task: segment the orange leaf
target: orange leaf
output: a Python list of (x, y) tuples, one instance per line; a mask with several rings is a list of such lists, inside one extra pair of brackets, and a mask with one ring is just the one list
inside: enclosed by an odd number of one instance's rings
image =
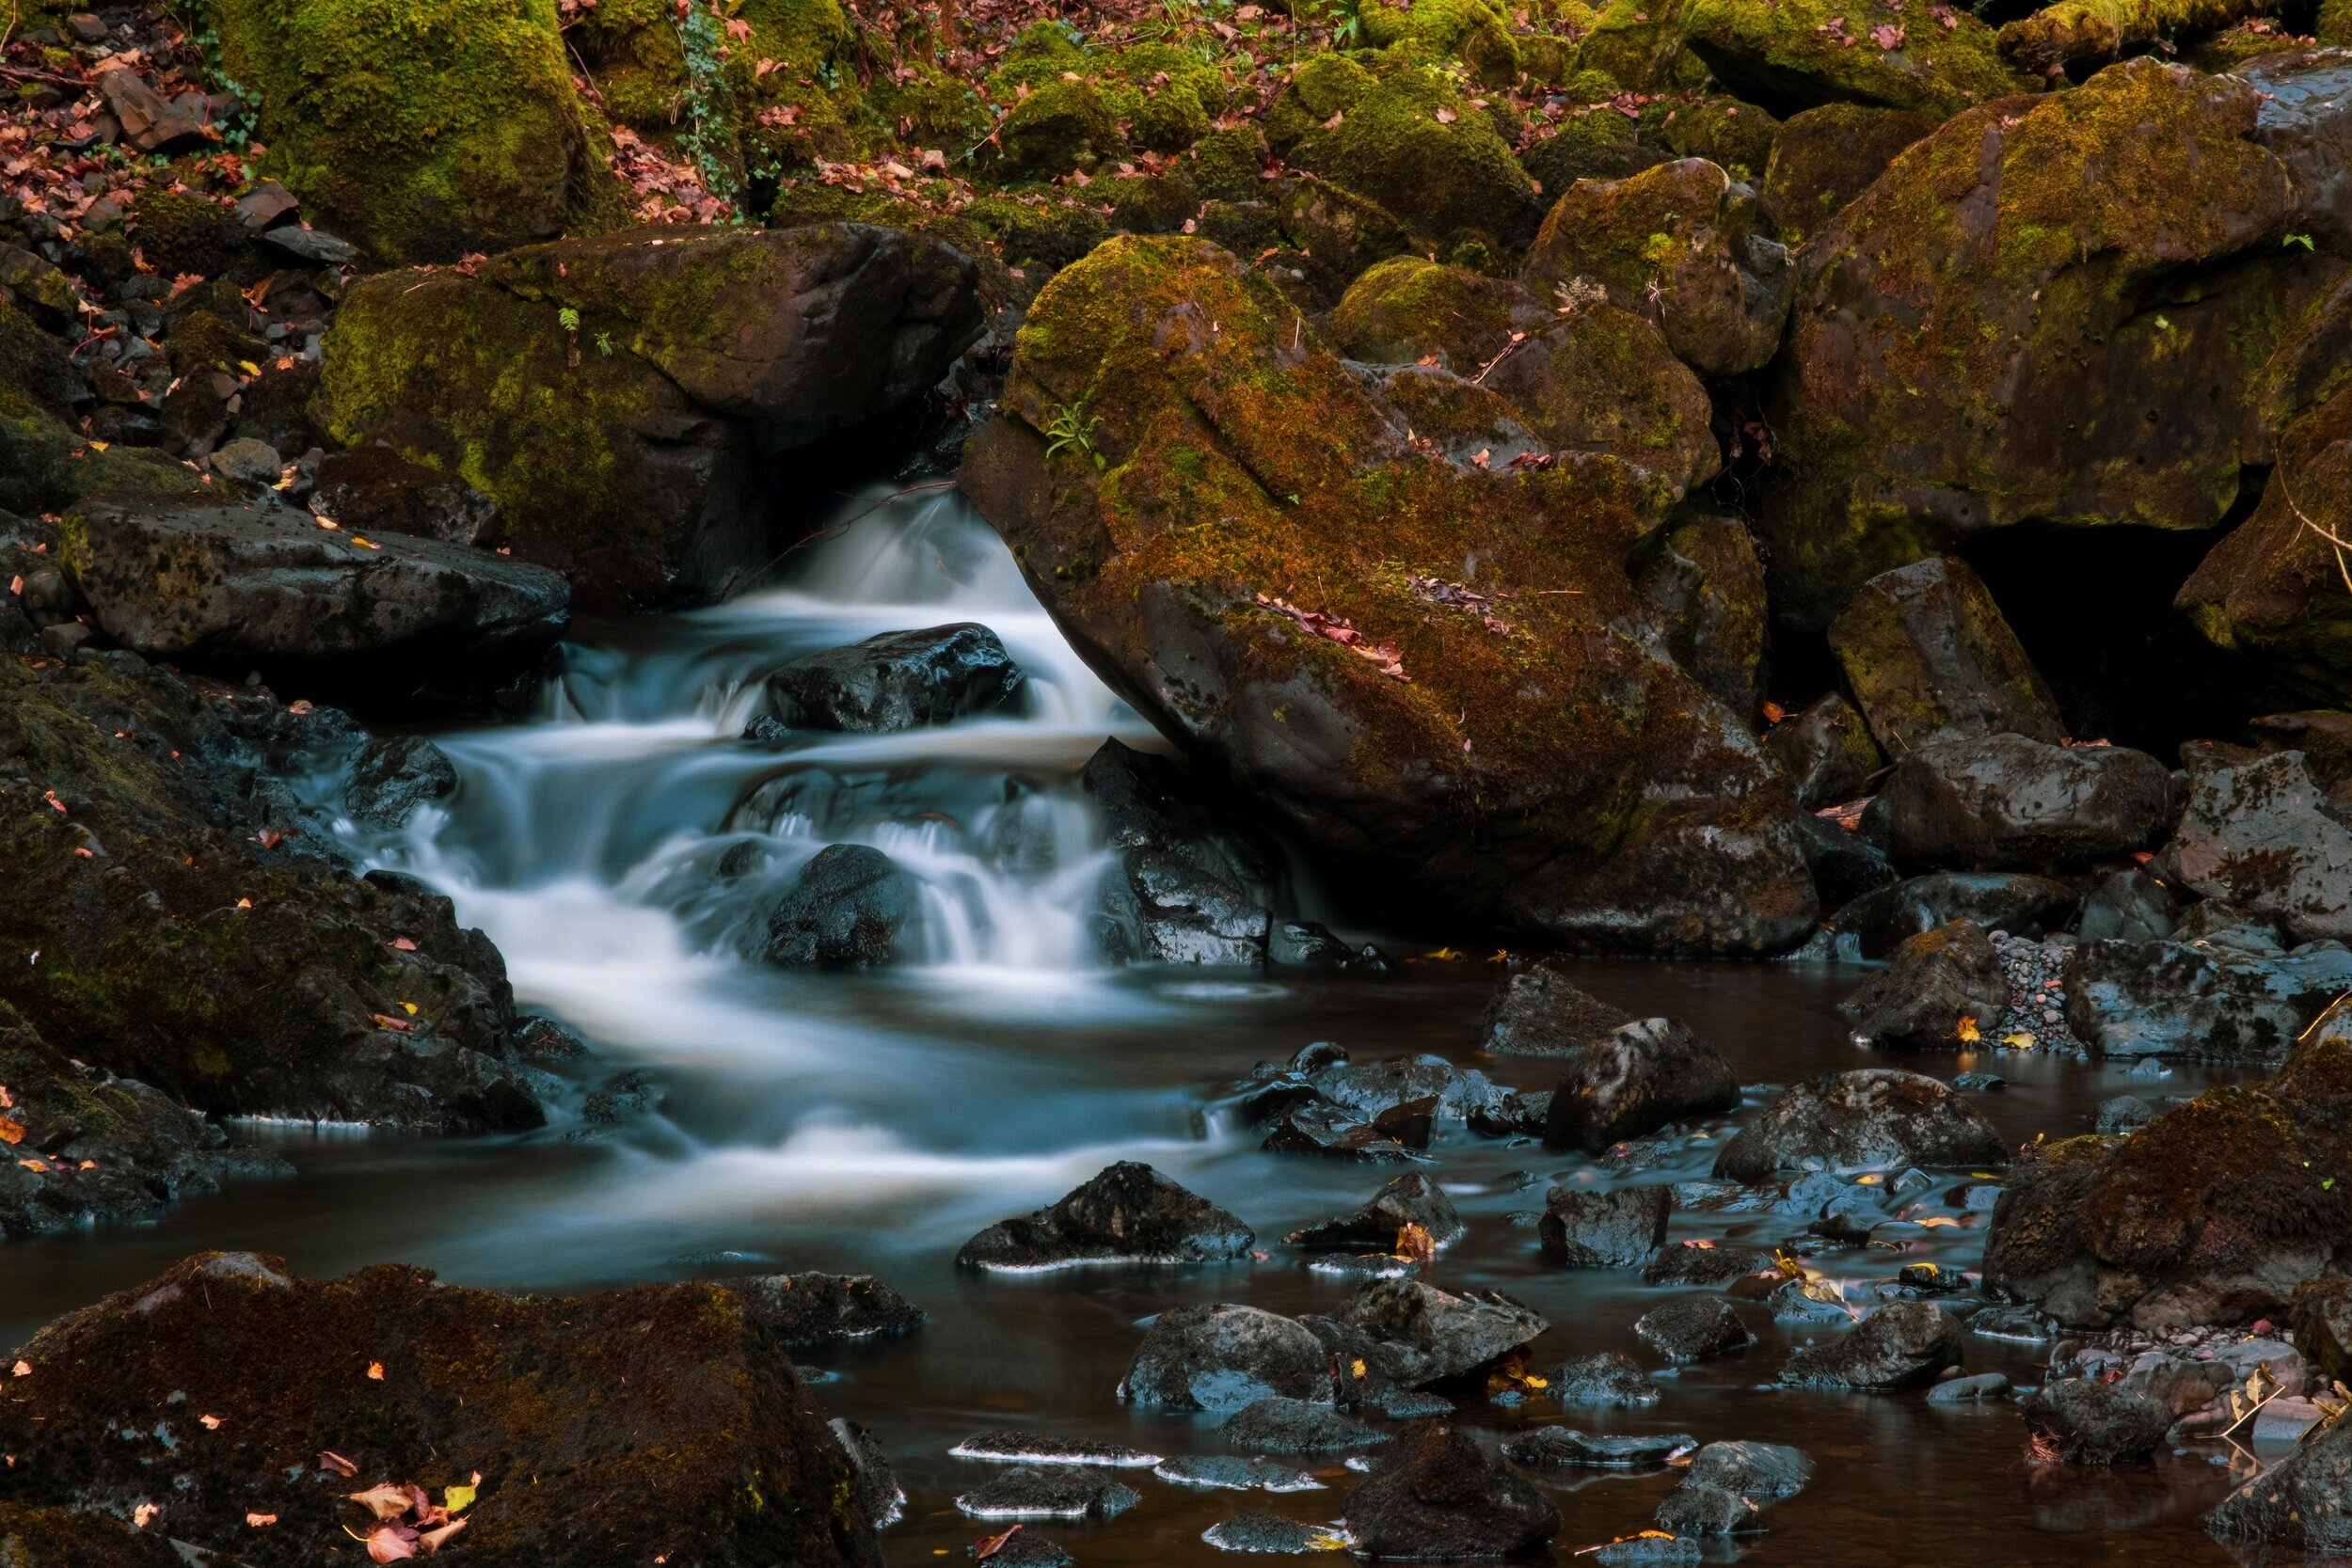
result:
[(463, 1519), (456, 1519), (446, 1525), (422, 1533), (420, 1539), (428, 1553), (437, 1551), (453, 1537), (466, 1527), (467, 1521)]
[(1023, 1526), (1016, 1523), (1004, 1532), (994, 1536), (985, 1537), (972, 1546), (972, 1555), (975, 1561), (985, 1561), (998, 1553), (1022, 1531)]
[(323, 1450), (319, 1457), (319, 1468), (349, 1479), (358, 1475), (358, 1465), (334, 1450)]
[(256, 1512), (248, 1512), (246, 1515), (246, 1522), (248, 1528), (260, 1528), (274, 1525), (278, 1522), (278, 1515), (275, 1513), (263, 1513)]
[[(348, 1495), (348, 1499), (365, 1506), (379, 1520), (393, 1519), (407, 1512), (413, 1500), (405, 1488), (384, 1482), (362, 1492)], [(372, 1375), (379, 1375), (379, 1371), (372, 1371)]]
[(386, 1376), (382, 1362), (371, 1362), (365, 1375), (371, 1380), (383, 1382)]
[(6, 1117), (0, 1117), (0, 1143), (13, 1145), (21, 1143), (25, 1134), (25, 1129), (19, 1123)]

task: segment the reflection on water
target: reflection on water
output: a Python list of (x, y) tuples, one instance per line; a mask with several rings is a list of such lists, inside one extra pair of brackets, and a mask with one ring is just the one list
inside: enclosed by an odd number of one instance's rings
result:
[[(539, 721), (437, 736), (461, 771), (460, 793), (393, 837), (353, 839), (374, 862), (428, 877), (501, 945), (524, 1005), (558, 1016), (592, 1041), (591, 1078), (643, 1069), (659, 1109), (595, 1137), (573, 1119), (519, 1141), (296, 1140), (301, 1179), (189, 1203), (160, 1227), (12, 1244), (0, 1300), (0, 1341), (198, 1247), (258, 1246), (318, 1274), (399, 1258), (472, 1284), (554, 1291), (688, 1275), (716, 1265), (880, 1273), (933, 1314), (914, 1338), (822, 1355), (827, 1406), (877, 1429), (913, 1498), (884, 1546), (894, 1564), (955, 1560), (977, 1531), (948, 1502), (985, 1470), (946, 1451), (975, 1429), (1015, 1423), (1168, 1453), (1222, 1451), (1204, 1420), (1126, 1411), (1111, 1395), (1147, 1316), (1179, 1302), (1242, 1299), (1280, 1311), (1328, 1310), (1349, 1286), (1306, 1270), (1278, 1238), (1363, 1199), (1379, 1171), (1268, 1154), (1199, 1114), (1206, 1089), (1318, 1038), (1341, 1041), (1359, 1059), (1428, 1050), (1470, 1061), (1490, 969), (1434, 962), (1392, 982), (1108, 970), (1089, 949), (1086, 910), (1103, 856), (1076, 772), (1104, 736), (1154, 742), (1053, 633), (1003, 549), (954, 498), (893, 501), (801, 558), (789, 584), (691, 615), (580, 626)], [(2014, 1407), (1931, 1410), (1915, 1396), (1871, 1398), (1758, 1390), (1804, 1335), (1746, 1307), (1757, 1347), (1679, 1373), (1652, 1410), (1584, 1414), (1587, 1428), (1799, 1442), (1823, 1465), (1742, 1560), (1994, 1568), (2060, 1562), (2226, 1563), (2193, 1521), (2229, 1481), (2200, 1457), (2119, 1474), (2028, 1473)], [(908, 736), (739, 740), (767, 673), (792, 657), (878, 633), (962, 619), (990, 625), (1031, 676), (1019, 713)], [(1117, 1157), (1147, 1160), (1253, 1224), (1269, 1261), (1212, 1269), (970, 1277), (951, 1269), (955, 1247), (987, 1223), (1052, 1199)], [(1547, 1271), (1523, 1223), (1549, 1181), (1616, 1179), (1539, 1148), (1468, 1136), (1441, 1131), (1435, 1170), (1471, 1227), (1436, 1279), (1512, 1291), (1551, 1319), (1538, 1366), (1597, 1349), (1644, 1353), (1629, 1324), (1661, 1296), (1627, 1274)], [(1593, 963), (1583, 984), (1630, 1011), (1678, 1015), (1757, 1085), (1861, 1064), (1833, 1009), (1857, 975), (1820, 967)], [(923, 882), (923, 963), (871, 976), (787, 974), (750, 958), (766, 901), (820, 847), (841, 841), (882, 847)], [(1107, 1527), (1045, 1527), (1089, 1564), (1209, 1563), (1200, 1530), (1243, 1507), (1330, 1519), (1349, 1481), (1334, 1472), (1326, 1491), (1266, 1498), (1139, 1483), (1145, 1504)], [(2118, 1070), (2026, 1057), (1918, 1065), (2001, 1070), (2010, 1086), (1979, 1101), (2010, 1142), (2073, 1130), (2128, 1083)], [(1566, 1550), (1643, 1528), (1671, 1476), (1561, 1484)], [(1857, 1293), (1914, 1259), (1974, 1266), (1983, 1217), (1888, 1252), (1832, 1253), (1820, 1263)], [(1677, 1215), (1676, 1235), (1776, 1244), (1798, 1227), (1777, 1215)], [(2035, 1348), (1971, 1339), (1968, 1365), (2036, 1382)], [(1644, 1180), (1705, 1176), (1715, 1145), (1697, 1141)], [(1465, 1413), (1497, 1431), (1556, 1417), (1540, 1404)], [(1478, 1061), (1506, 1086), (1548, 1087), (1535, 1063)], [(2193, 1094), (2204, 1080), (2185, 1069), (2167, 1089)]]

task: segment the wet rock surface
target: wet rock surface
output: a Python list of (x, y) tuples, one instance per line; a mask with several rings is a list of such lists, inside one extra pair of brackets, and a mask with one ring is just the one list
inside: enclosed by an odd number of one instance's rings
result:
[(1897, 1301), (1884, 1304), (1859, 1320), (1849, 1332), (1801, 1350), (1782, 1367), (1780, 1382), (1795, 1386), (1871, 1390), (1909, 1387), (1929, 1382), (1947, 1368), (1961, 1363), (1963, 1340), (1960, 1321), (1943, 1307), (1924, 1301)]
[(957, 1255), (958, 1266), (988, 1269), (1032, 1270), (1097, 1262), (1155, 1261), (1201, 1263), (1245, 1259), (1256, 1238), (1237, 1217), (1193, 1194), (1148, 1165), (1122, 1161), (1108, 1167), (1051, 1206), (991, 1227), (972, 1238)]
[(1288, 1397), (1254, 1401), (1228, 1417), (1220, 1430), (1226, 1440), (1235, 1447), (1256, 1454), (1308, 1454), (1364, 1448), (1388, 1441), (1390, 1435), (1336, 1412), (1330, 1406)]
[(966, 623), (926, 629), (885, 633), (852, 645), (805, 656), (770, 675), (766, 686), (774, 719), (786, 726), (860, 734), (896, 733), (988, 712), (1010, 702), (1025, 676), (992, 631), (981, 626)]
[(1332, 1398), (1330, 1361), (1324, 1341), (1298, 1322), (1257, 1307), (1220, 1304), (1172, 1307), (1154, 1319), (1119, 1387), (1120, 1399), (1134, 1404), (1176, 1409), (1235, 1410), (1273, 1397), (1327, 1404)]
[(1840, 1008), (1852, 1021), (1855, 1037), (1885, 1049), (1915, 1051), (1954, 1048), (1993, 1035), (2009, 1007), (2010, 980), (1998, 951), (1981, 927), (1963, 920), (1903, 941), (1885, 969), (1871, 976)]
[(1484, 1451), (1467, 1433), (1434, 1419), (1408, 1426), (1384, 1452), (1375, 1471), (1347, 1497), (1344, 1514), (1358, 1549), (1369, 1556), (1486, 1560), (1521, 1555), (1543, 1547), (1560, 1528), (1560, 1513), (1534, 1486)]
[(1168, 758), (1138, 752), (1112, 738), (1089, 761), (1084, 784), (1103, 811), (1105, 832), (1120, 863), (1105, 875), (1100, 895), (1098, 918), (1105, 947), (1114, 954), (1143, 961), (1255, 965), (1268, 958), (1279, 854), (1263, 833), (1203, 806), (1200, 791)]
[(900, 957), (918, 918), (920, 891), (915, 879), (878, 848), (857, 844), (833, 844), (820, 850), (803, 865), (769, 917), (765, 956), (768, 961), (786, 968), (866, 969), (889, 964)]
[(1546, 1146), (1600, 1154), (1621, 1141), (1652, 1132), (1672, 1123), (1735, 1110), (1740, 1101), (1737, 1075), (1721, 1053), (1672, 1019), (1655, 1018), (1627, 1022), (1578, 1049), (1551, 1094), (1544, 1132)]
[(1445, 1193), (1429, 1178), (1415, 1171), (1391, 1180), (1359, 1209), (1291, 1233), (1285, 1239), (1294, 1245), (1378, 1251), (1396, 1247), (1407, 1227), (1419, 1227), (1434, 1246), (1442, 1247), (1459, 1239), (1467, 1229)]
[(1661, 1396), (1657, 1386), (1632, 1358), (1616, 1352), (1600, 1352), (1565, 1363), (1547, 1373), (1550, 1397), (1560, 1404), (1606, 1408), (1641, 1408), (1657, 1402)]
[(2119, 1465), (2144, 1461), (2163, 1443), (2174, 1418), (2172, 1408), (2142, 1393), (2093, 1379), (2069, 1378), (2051, 1381), (2024, 1405), (2025, 1422), (2038, 1451), (2063, 1462), (2089, 1465)]
[(1961, 1096), (1936, 1080), (1897, 1069), (1869, 1069), (1822, 1075), (1789, 1087), (1771, 1106), (1750, 1118), (1716, 1161), (1716, 1175), (1746, 1182), (1763, 1181), (1775, 1173), (1813, 1168), (1839, 1171), (1944, 1165), (2004, 1166), (2010, 1154), (1988, 1120)]
[(1515, 1464), (1534, 1467), (1620, 1469), (1629, 1470), (1661, 1466), (1698, 1447), (1694, 1439), (1684, 1433), (1625, 1435), (1597, 1435), (1567, 1427), (1551, 1425), (1504, 1441), (1500, 1449), (1504, 1458)]
[(2168, 768), (2144, 752), (2110, 746), (2060, 747), (2013, 734), (1933, 739), (1916, 745), (1898, 761), (1874, 802), (1875, 826), (1898, 863), (2041, 871), (2125, 854), (2153, 843), (2168, 823), (2172, 793)]
[(799, 1348), (906, 1334), (922, 1327), (928, 1315), (882, 1281), (869, 1275), (843, 1275), (810, 1272), (793, 1275), (774, 1275), (732, 1281), (728, 1288), (744, 1300), (751, 1315), (787, 1347)]
[(1414, 1279), (1384, 1280), (1365, 1286), (1324, 1320), (1340, 1346), (1358, 1350), (1374, 1370), (1397, 1385), (1416, 1388), (1479, 1371), (1536, 1339), (1549, 1325), (1541, 1315), (1500, 1291), (1450, 1292)]
[(1546, 1261), (1571, 1268), (1618, 1268), (1638, 1266), (1647, 1261), (1662, 1246), (1673, 1204), (1672, 1191), (1664, 1186), (1647, 1185), (1605, 1192), (1586, 1191), (1557, 1185), (1549, 1191), (1538, 1234)]
[(1677, 1364), (1701, 1361), (1740, 1350), (1755, 1343), (1755, 1337), (1729, 1304), (1712, 1296), (1689, 1296), (1671, 1301), (1645, 1313), (1634, 1323), (1634, 1333), (1670, 1361)]

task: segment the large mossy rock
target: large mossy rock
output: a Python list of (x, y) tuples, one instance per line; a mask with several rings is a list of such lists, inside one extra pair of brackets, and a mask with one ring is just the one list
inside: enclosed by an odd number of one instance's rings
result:
[(620, 189), (604, 167), (573, 84), (554, 0), (215, 0), (208, 10), (227, 74), (252, 89), (270, 155), (266, 166), (304, 201), (307, 211), (380, 262), (437, 261), (551, 239), (583, 217), (618, 215)]
[(1883, 572), (1862, 585), (1829, 627), (1828, 640), (1877, 741), (1892, 755), (1946, 735), (2013, 734), (2054, 744), (2064, 736), (2063, 721), (2055, 700), (1979, 576), (1958, 558), (1937, 558)]
[(717, 594), (771, 557), (776, 457), (903, 404), (932, 388), (981, 328), (973, 262), (940, 241), (863, 225), (831, 224), (786, 230), (643, 230), (514, 250), (476, 271), (384, 274), (352, 289), (329, 337), (318, 406), (327, 430), (348, 445), (380, 439), (414, 461), (458, 475), (495, 499), (516, 556), (565, 572), (583, 608), (640, 607)]
[(2339, 1177), (2352, 1163), (2352, 1020), (2341, 1003), (2307, 1030), (2275, 1081), (2212, 1089), (2120, 1137), (2088, 1135), (2033, 1146), (2011, 1175), (1995, 1209), (1984, 1262), (1987, 1281), (2071, 1325), (2090, 1327), (2126, 1322), (2142, 1328), (2239, 1323), (2285, 1312), (2301, 1283), (2334, 1272), (2352, 1237), (2352, 1184)]
[[(151, 1280), (55, 1321), (15, 1353), (28, 1368), (0, 1402), (0, 1443), (15, 1459), (0, 1475), (0, 1502), (101, 1508), (124, 1516), (143, 1502), (158, 1506), (150, 1530), (258, 1568), (358, 1559), (343, 1528), (365, 1533), (376, 1521), (348, 1495), (380, 1483), (421, 1485), (436, 1503), (453, 1486), (475, 1489), (451, 1548), (483, 1562), (595, 1568), (675, 1555), (730, 1568), (787, 1562), (811, 1568), (880, 1568), (881, 1551), (845, 1447), (816, 1408), (782, 1345), (747, 1302), (718, 1284), (661, 1284), (576, 1299), (516, 1297), (437, 1283), (429, 1271), (382, 1264), (332, 1281), (295, 1277), (279, 1259), (244, 1252), (192, 1256)], [(323, 1451), (349, 1460), (356, 1476), (322, 1467)], [(248, 1513), (274, 1515), (276, 1524), (256, 1529)]]
[(1435, 367), (1417, 370), (1411, 420), (1380, 394), (1398, 378), (1359, 375), (1232, 255), (1197, 240), (1120, 238), (1056, 277), (1030, 309), (998, 420), (974, 437), (961, 480), (1073, 644), (1146, 714), (1292, 825), (1328, 866), (1375, 892), (1583, 948), (1691, 952), (1767, 952), (1803, 938), (1815, 911), (1788, 792), (1740, 722), (1641, 637), (1626, 554), (1661, 517), (1669, 490), (1645, 472), (1608, 456), (1505, 458), (1506, 404)]
[(1689, 0), (1682, 9), (1688, 47), (1733, 91), (1784, 113), (1837, 102), (1947, 115), (1987, 101), (2030, 89), (2033, 84), (1999, 58), (1994, 31), (1965, 9), (1917, 0), (1854, 8), (1824, 0)]
[(1837, 213), (1869, 187), (1901, 151), (1935, 131), (1936, 118), (1916, 111), (1833, 103), (1794, 114), (1778, 128), (1758, 191), (1759, 204), (1785, 240), (1793, 245), (1825, 227)]
[[(1386, 74), (1347, 99), (1345, 108), (1311, 120), (1311, 128), (1288, 147), (1289, 161), (1383, 207), (1416, 236), (1440, 243), (1477, 235), (1498, 247), (1524, 244), (1541, 215), (1534, 187), (1487, 112), (1468, 103), (1448, 74), (1433, 66), (1391, 64)], [(1288, 92), (1304, 103), (1325, 86), (1311, 79), (1304, 87), (1295, 79)], [(1269, 134), (1278, 121), (1269, 111)]]
[(1765, 404), (1786, 466), (1763, 511), (1780, 613), (1818, 626), (1865, 578), (2021, 519), (2197, 529), (2219, 523), (2236, 499), (2242, 464), (2267, 455), (2249, 439), (2250, 388), (2301, 293), (2332, 264), (2280, 244), (2296, 207), (2286, 166), (2252, 139), (2259, 101), (2246, 85), (2142, 59), (2124, 63), (2063, 94), (1971, 110), (1908, 150), (1805, 246), (1787, 348)]

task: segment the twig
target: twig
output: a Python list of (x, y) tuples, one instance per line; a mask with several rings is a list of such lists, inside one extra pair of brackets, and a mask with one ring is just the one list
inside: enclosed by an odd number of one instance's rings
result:
[(2291, 512), (2301, 525), (2311, 530), (2331, 545), (2340, 574), (2348, 593), (2352, 593), (2352, 559), (2347, 559), (2347, 551), (2352, 549), (2352, 542), (2324, 527), (2303, 512), (2293, 497), (2291, 487), (2286, 476), (2287, 467), (2283, 459), (2279, 466), (2278, 476), (2281, 495)]

